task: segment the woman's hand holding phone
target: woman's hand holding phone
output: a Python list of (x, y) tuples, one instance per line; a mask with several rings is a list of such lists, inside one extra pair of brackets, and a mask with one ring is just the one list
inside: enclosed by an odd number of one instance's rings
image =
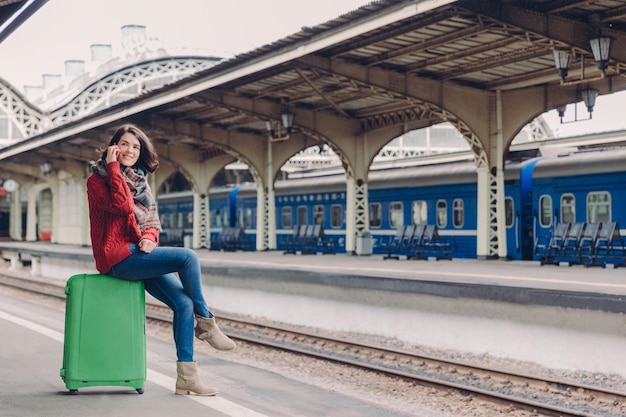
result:
[(109, 163), (116, 161), (119, 155), (120, 151), (119, 147), (116, 145), (111, 145), (113, 146), (109, 146), (107, 151), (106, 162)]

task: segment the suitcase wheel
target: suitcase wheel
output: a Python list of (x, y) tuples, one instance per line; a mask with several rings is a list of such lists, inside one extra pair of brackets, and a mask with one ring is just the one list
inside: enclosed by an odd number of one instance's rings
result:
[(137, 388), (136, 390), (138, 394), (142, 394), (144, 393), (144, 389), (142, 388)]
[(70, 389), (69, 392), (70, 395), (77, 395), (78, 393), (78, 389)]

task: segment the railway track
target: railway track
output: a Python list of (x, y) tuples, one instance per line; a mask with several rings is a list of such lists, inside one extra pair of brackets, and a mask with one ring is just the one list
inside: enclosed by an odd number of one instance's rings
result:
[[(246, 342), (345, 364), (413, 381), (419, 384), (457, 390), (465, 395), (472, 395), (510, 407), (530, 411), (534, 416), (621, 417), (626, 415), (626, 394), (570, 381), (551, 380), (502, 370), (477, 367), (471, 364), (439, 359), (378, 346), (370, 346), (360, 343), (326, 337), (291, 328), (272, 326), (266, 324), (220, 315), (220, 326), (230, 337)], [(65, 295), (63, 287), (23, 277), (17, 278), (0, 274), (0, 285), (9, 286), (37, 294), (64, 299)], [(171, 311), (162, 305), (148, 303), (146, 312), (149, 321), (171, 323)]]

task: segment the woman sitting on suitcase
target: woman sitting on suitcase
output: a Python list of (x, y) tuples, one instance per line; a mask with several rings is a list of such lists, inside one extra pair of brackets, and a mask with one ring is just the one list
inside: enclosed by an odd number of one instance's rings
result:
[(221, 332), (208, 308), (202, 293), (201, 272), (197, 254), (192, 250), (176, 247), (158, 247), (158, 237), (161, 229), (156, 202), (147, 181), (148, 173), (154, 172), (158, 166), (158, 157), (148, 136), (134, 125), (126, 124), (117, 129), (97, 163), (91, 167), (92, 172), (87, 181), (92, 247), (97, 269), (100, 273), (127, 280), (142, 280), (148, 293), (168, 305), (173, 311), (173, 331), (177, 354), (177, 369), (176, 394), (216, 395), (218, 390), (204, 385), (198, 377), (193, 347), (194, 335), (219, 350), (230, 350), (235, 348), (235, 343)]

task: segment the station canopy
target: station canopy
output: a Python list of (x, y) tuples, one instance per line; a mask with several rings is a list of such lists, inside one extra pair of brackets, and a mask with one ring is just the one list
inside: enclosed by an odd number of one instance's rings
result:
[[(24, 143), (10, 146), (19, 150), (10, 157), (29, 161), (28, 153), (37, 152), (43, 158), (68, 158), (87, 145), (91, 148), (102, 145), (103, 135), (85, 135), (99, 116), (103, 122), (99, 127), (109, 130), (120, 122), (108, 115), (139, 108), (132, 116), (138, 123), (160, 119), (172, 126), (193, 126), (227, 131), (229, 135), (244, 134), (266, 140), (266, 120), (280, 121), (281, 109), (288, 107), (290, 111), (332, 115), (358, 123), (362, 132), (409, 122), (415, 128), (425, 127), (445, 121), (432, 105), (401, 93), (404, 80), (410, 76), (430, 84), (434, 82), (493, 92), (563, 84), (563, 78), (555, 64), (555, 50), (570, 55), (569, 80), (581, 76), (596, 78), (601, 74), (600, 65), (605, 65), (602, 76), (616, 91), (626, 88), (623, 71), (626, 64), (626, 1), (612, 0), (583, 1), (561, 0), (527, 0), (400, 1), (384, 0), (371, 3), (315, 27), (304, 27), (299, 32), (222, 62), (193, 76), (68, 124), (68, 136), (62, 138), (57, 129), (53, 133), (68, 146), (60, 152), (49, 148), (51, 133), (44, 133)], [(151, 134), (157, 144), (185, 144), (204, 153), (208, 158), (221, 153), (220, 149), (200, 137), (188, 135)], [(599, 65), (591, 39), (610, 38), (610, 59)], [(301, 130), (296, 119), (293, 132), (314, 135), (313, 131)]]

